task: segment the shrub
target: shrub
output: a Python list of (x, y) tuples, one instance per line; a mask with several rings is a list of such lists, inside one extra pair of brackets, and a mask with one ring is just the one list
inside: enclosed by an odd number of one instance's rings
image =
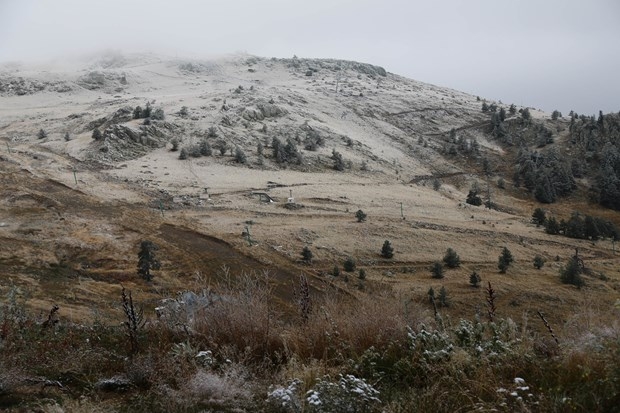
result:
[(335, 277), (341, 276), (340, 275), (340, 270), (338, 266), (336, 265), (335, 265), (332, 271), (332, 275)]
[(71, 138), (69, 132), (66, 132), (64, 136), (64, 140), (67, 141), (67, 142), (71, 140)]
[(302, 251), (301, 256), (302, 254), (302, 261), (307, 264), (309, 264), (311, 263), (313, 258), (313, 254), (311, 250), (310, 250), (308, 246), (305, 246)]
[(188, 159), (188, 152), (186, 148), (182, 148), (179, 154), (179, 158), (180, 160), (184, 160)]
[(344, 271), (348, 272), (352, 272), (355, 271), (356, 265), (355, 260), (351, 257), (347, 257), (345, 261), (344, 262), (343, 267)]
[(92, 133), (92, 139), (96, 140), (100, 140), (103, 138), (103, 134), (101, 132), (98, 128), (95, 128)]
[(150, 118), (154, 120), (164, 120), (165, 117), (164, 112), (162, 108), (158, 108), (154, 110), (153, 110), (151, 114)]
[(332, 382), (329, 377), (320, 378), (312, 389), (306, 393), (306, 399), (308, 406), (308, 411), (312, 413), (329, 413), (338, 412), (347, 413), (366, 412), (368, 413), (381, 411), (380, 406), (381, 402), (378, 397), (380, 393), (374, 387), (363, 380), (352, 375), (340, 376), (338, 382)]
[(514, 260), (514, 259), (511, 253), (507, 248), (508, 247), (504, 247), (498, 259), (498, 267), (500, 271), (500, 273), (505, 273), (507, 269), (511, 264)]
[(532, 216), (532, 221), (537, 227), (543, 225), (545, 225), (546, 219), (547, 221), (545, 211), (541, 208), (536, 208), (533, 213)]
[(437, 191), (441, 188), (441, 181), (439, 179), (435, 178), (433, 181), (433, 188), (436, 192)]
[(135, 119), (139, 119), (143, 117), (142, 114), (143, 111), (142, 110), (141, 106), (136, 106), (134, 109), (133, 114), (133, 118)]
[(477, 191), (472, 189), (469, 192), (466, 199), (466, 203), (476, 206), (478, 206), (482, 205), (482, 200)]
[(171, 145), (172, 145), (170, 150), (174, 152), (177, 151), (178, 151), (179, 144), (179, 140), (177, 138), (173, 138), (171, 141)]
[(357, 222), (363, 222), (366, 220), (367, 216), (360, 208), (355, 214), (355, 216), (357, 220)]
[(448, 248), (443, 258), (443, 262), (445, 263), (448, 268), (455, 268), (460, 266), (460, 258), (456, 252), (452, 248)]
[(238, 163), (244, 164), (247, 162), (247, 158), (244, 152), (240, 147), (236, 147), (235, 152), (235, 161)]
[(364, 280), (366, 277), (366, 273), (365, 269), (360, 269), (358, 274), (358, 278), (361, 280)]
[(562, 283), (574, 285), (581, 288), (585, 283), (581, 275), (583, 270), (582, 265), (580, 258), (575, 254), (569, 261), (565, 267), (561, 268), (560, 273), (560, 279)]
[(536, 255), (533, 261), (533, 264), (535, 268), (540, 270), (543, 266), (544, 266), (545, 262), (544, 258), (539, 255)]
[(343, 171), (345, 168), (345, 164), (342, 155), (334, 149), (333, 148), (331, 158), (334, 162), (333, 169), (337, 170), (338, 171)]
[(209, 143), (206, 139), (204, 139), (200, 142), (199, 146), (200, 154), (203, 156), (211, 156), (212, 154), (212, 149)]
[(385, 240), (381, 250), (381, 256), (388, 259), (393, 257), (393, 248), (388, 240)]
[(444, 271), (443, 266), (440, 261), (437, 261), (431, 266), (430, 270), (432, 275), (432, 278), (438, 279), (442, 279), (444, 276)]

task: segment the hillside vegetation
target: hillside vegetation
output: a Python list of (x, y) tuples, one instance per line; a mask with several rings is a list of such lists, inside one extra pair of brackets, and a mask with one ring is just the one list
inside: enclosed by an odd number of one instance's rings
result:
[(572, 113), (567, 116), (490, 100), (394, 75), (375, 65), (332, 59), (284, 59), (237, 55), (208, 60), (170, 59), (158, 55), (115, 55), (38, 67), (15, 64), (0, 67), (0, 295), (0, 407), (9, 411), (363, 412), (454, 411), (618, 411), (620, 388), (619, 261), (617, 249), (620, 201), (619, 114), (601, 114), (596, 118)]

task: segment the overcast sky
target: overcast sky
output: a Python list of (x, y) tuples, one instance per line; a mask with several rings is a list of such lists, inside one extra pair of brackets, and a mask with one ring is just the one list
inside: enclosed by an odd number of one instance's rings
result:
[(110, 49), (160, 52), (181, 56), (210, 55), (242, 51), (265, 57), (322, 57), (349, 59), (381, 65), (391, 72), (419, 80), (464, 91), (486, 98), (551, 110), (558, 109), (566, 115), (570, 109), (587, 114), (620, 110), (620, 1), (616, 0), (401, 0), (168, 0), (0, 0), (0, 61), (50, 58), (55, 56)]

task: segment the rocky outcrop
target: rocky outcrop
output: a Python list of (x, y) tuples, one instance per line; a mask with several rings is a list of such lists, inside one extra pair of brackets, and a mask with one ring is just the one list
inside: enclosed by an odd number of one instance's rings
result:
[(274, 104), (266, 102), (260, 102), (251, 107), (242, 108), (241, 117), (249, 121), (261, 121), (267, 118), (271, 118), (280, 117), (288, 114), (288, 111)]
[(0, 78), (0, 95), (5, 96), (18, 96), (29, 95), (45, 91), (64, 93), (71, 91), (72, 89), (71, 85), (67, 82), (63, 81), (56, 81), (48, 82), (28, 79), (21, 77), (15, 77), (9, 76)]

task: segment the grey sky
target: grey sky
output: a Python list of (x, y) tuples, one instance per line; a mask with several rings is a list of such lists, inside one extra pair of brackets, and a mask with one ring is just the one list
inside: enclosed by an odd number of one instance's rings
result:
[(560, 109), (565, 115), (571, 109), (587, 114), (620, 110), (620, 0), (579, 1), (573, 0), (408, 0), (231, 0), (225, 1), (171, 0), (0, 0), (0, 61), (39, 59), (111, 48), (132, 51), (151, 51), (183, 56), (210, 55), (243, 51), (265, 57), (327, 57), (357, 60), (384, 66), (388, 71), (415, 79), (468, 92), (482, 97), (531, 106), (547, 110)]

